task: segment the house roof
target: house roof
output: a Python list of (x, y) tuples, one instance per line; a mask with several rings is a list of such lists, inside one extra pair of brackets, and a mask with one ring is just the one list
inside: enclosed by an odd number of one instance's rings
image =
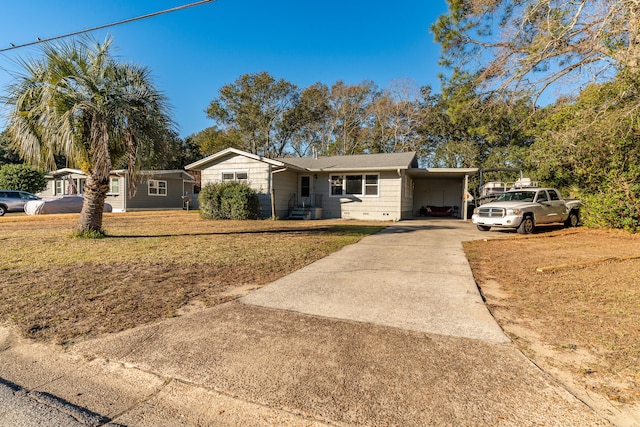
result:
[(271, 159), (247, 152), (233, 148), (228, 148), (195, 162), (190, 164), (185, 167), (186, 170), (201, 170), (207, 167), (209, 164), (229, 155), (239, 155), (256, 160), (264, 162), (270, 164), (274, 166), (284, 167), (285, 165), (283, 162), (276, 160)]
[(474, 175), (478, 172), (479, 168), (427, 168), (423, 169), (410, 169), (409, 174), (413, 179), (420, 178), (462, 178), (466, 175), (469, 176)]
[(45, 175), (46, 178), (51, 178), (62, 175), (76, 174), (85, 175), (85, 173), (78, 169), (67, 168), (64, 168), (52, 171), (51, 171), (46, 174)]
[(228, 148), (186, 166), (186, 170), (203, 170), (211, 163), (230, 155), (239, 155), (269, 164), (282, 169), (291, 169), (304, 172), (335, 172), (364, 171), (405, 170), (414, 178), (456, 178), (474, 174), (478, 172), (478, 168), (419, 168), (416, 152), (387, 153), (365, 154), (322, 157), (288, 157), (271, 159), (233, 148)]
[(331, 171), (387, 170), (408, 169), (417, 166), (416, 152), (405, 152), (403, 153), (390, 153), (368, 154), (337, 156), (313, 158), (279, 158), (278, 160), (287, 165), (314, 172)]
[[(153, 170), (139, 171), (135, 173), (138, 175), (158, 175), (177, 174), (181, 174), (185, 177), (187, 181), (194, 181), (195, 183), (195, 178), (190, 174), (183, 170), (178, 169), (176, 170)], [(67, 168), (63, 168), (47, 173), (45, 176), (48, 178), (54, 178), (58, 176), (74, 174), (75, 175), (86, 175), (83, 171), (76, 169)], [(124, 176), (127, 174), (127, 170), (121, 169), (119, 170), (112, 170), (111, 173), (120, 176)]]
[[(185, 171), (180, 169), (174, 170), (149, 170), (137, 171), (133, 174), (138, 176), (145, 175), (153, 175), (151, 176), (159, 175), (180, 174), (184, 176), (187, 181), (191, 181), (195, 182), (195, 177)], [(126, 176), (129, 172), (125, 169), (121, 169), (119, 170), (112, 170), (111, 173), (120, 176)]]

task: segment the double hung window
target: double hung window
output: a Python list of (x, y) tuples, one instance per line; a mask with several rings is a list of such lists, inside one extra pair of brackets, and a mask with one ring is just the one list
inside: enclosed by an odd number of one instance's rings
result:
[(248, 172), (246, 171), (223, 171), (221, 177), (223, 182), (229, 182), (233, 181), (242, 182), (247, 182), (248, 178)]
[(350, 174), (348, 175), (330, 175), (330, 195), (333, 196), (351, 195), (362, 196), (379, 196), (379, 174), (354, 175)]
[(167, 196), (167, 181), (159, 180), (148, 180), (148, 196)]
[(109, 181), (109, 194), (115, 195), (119, 194), (119, 178), (110, 178)]

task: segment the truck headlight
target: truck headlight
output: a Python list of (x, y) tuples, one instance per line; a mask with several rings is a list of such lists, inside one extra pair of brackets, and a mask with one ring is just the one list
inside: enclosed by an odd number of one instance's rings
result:
[(473, 213), (474, 214), (478, 214), (479, 212), (479, 208), (474, 208)]
[(507, 209), (506, 211), (506, 215), (519, 215), (521, 214), (521, 210), (519, 209)]

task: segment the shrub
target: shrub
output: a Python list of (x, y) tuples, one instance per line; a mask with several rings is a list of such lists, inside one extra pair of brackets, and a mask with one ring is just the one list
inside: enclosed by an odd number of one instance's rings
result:
[(623, 187), (609, 186), (604, 186), (606, 191), (602, 191), (596, 194), (585, 194), (580, 197), (585, 207), (584, 212), (581, 216), (585, 225), (590, 227), (601, 228), (614, 228), (623, 229), (635, 233), (640, 232), (640, 199), (637, 197), (640, 192), (640, 185), (636, 185), (630, 186), (629, 191)]
[(246, 184), (234, 182), (228, 182), (224, 183), (213, 183), (205, 185), (199, 194), (199, 199), (200, 213), (201, 217), (209, 219), (232, 219), (236, 220), (255, 219), (259, 218), (259, 198), (257, 193)]
[(46, 180), (43, 173), (34, 169), (30, 166), (25, 164), (7, 164), (0, 167), (0, 188), (5, 189), (27, 191), (27, 192), (36, 193), (45, 189), (46, 187)]

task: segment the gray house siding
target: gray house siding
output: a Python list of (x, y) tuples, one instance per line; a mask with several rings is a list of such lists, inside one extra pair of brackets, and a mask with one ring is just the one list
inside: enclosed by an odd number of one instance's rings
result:
[(38, 193), (41, 197), (50, 197), (67, 195), (72, 194), (81, 194), (83, 189), (84, 181), (86, 179), (86, 175), (79, 173), (65, 173), (54, 176), (48, 176), (46, 189)]
[[(295, 172), (285, 170), (273, 173), (273, 181), (275, 197), (276, 216), (279, 218), (286, 218), (289, 213), (289, 203), (293, 196), (295, 198), (298, 192), (298, 180), (299, 174)], [(269, 208), (268, 215), (262, 215), (266, 217), (271, 217), (270, 205)], [(270, 203), (270, 198), (268, 198), (268, 203)]]
[(201, 176), (202, 184), (217, 182), (221, 182), (223, 177), (224, 172), (247, 172), (247, 182), (256, 192), (268, 195), (270, 190), (269, 165), (263, 162), (238, 155), (232, 155), (219, 160), (218, 162), (202, 170)]
[[(233, 154), (220, 159), (211, 165), (201, 171), (201, 181), (203, 186), (209, 183), (223, 182), (223, 173), (246, 173), (247, 179), (246, 181), (249, 186), (258, 193), (260, 202), (260, 212), (262, 217), (271, 217), (271, 199), (270, 192), (271, 188), (270, 175), (270, 165), (264, 162), (239, 155)], [(284, 203), (277, 198), (280, 197), (280, 190), (276, 195), (276, 214), (286, 216), (286, 200)]]
[[(137, 209), (152, 209), (173, 208), (180, 209), (184, 206), (182, 197), (185, 193), (182, 176), (176, 176), (179, 174), (168, 174), (164, 175), (158, 174), (152, 175), (144, 175), (135, 180), (136, 190), (135, 196), (127, 199), (126, 206), (126, 210)], [(166, 182), (166, 195), (162, 194), (150, 194), (149, 185), (150, 180)], [(126, 192), (126, 188), (122, 188), (120, 193)], [(164, 193), (164, 191), (159, 192)]]
[(126, 208), (126, 196), (127, 198), (126, 190), (127, 192), (126, 178), (117, 176), (112, 176), (110, 179), (118, 182), (118, 191), (114, 193), (109, 192), (106, 197), (105, 201), (111, 205), (114, 212), (123, 212)]
[[(385, 171), (379, 172), (367, 171), (365, 172), (335, 172), (318, 174), (318, 185), (315, 189), (316, 193), (322, 194), (323, 212), (323, 217), (328, 218), (362, 219), (371, 220), (392, 220), (396, 221), (401, 219), (401, 189), (403, 180), (398, 175), (397, 171)], [(333, 175), (357, 175), (378, 174), (378, 196), (347, 195), (335, 196), (330, 195), (331, 182), (329, 178)]]
[[(182, 195), (194, 192), (194, 184), (191, 177), (182, 171), (166, 171), (166, 173), (144, 172), (135, 181), (136, 191), (133, 196), (128, 196), (127, 177), (123, 175), (121, 171), (115, 171), (110, 175), (110, 180), (117, 180), (117, 191), (109, 192), (106, 197), (105, 202), (110, 204), (115, 212), (136, 209), (181, 209), (183, 205)], [(73, 179), (74, 184), (77, 189), (74, 194), (83, 194), (82, 188), (86, 175), (79, 173), (67, 173), (66, 170), (61, 170), (48, 177), (46, 189), (40, 193), (41, 197), (50, 197), (71, 194), (69, 190), (69, 178)], [(166, 182), (166, 195), (149, 195), (148, 184), (149, 179)]]
[(414, 188), (415, 184), (413, 180), (406, 172), (407, 171), (402, 171), (402, 183), (401, 206), (401, 218), (404, 219), (411, 218), (414, 214)]

